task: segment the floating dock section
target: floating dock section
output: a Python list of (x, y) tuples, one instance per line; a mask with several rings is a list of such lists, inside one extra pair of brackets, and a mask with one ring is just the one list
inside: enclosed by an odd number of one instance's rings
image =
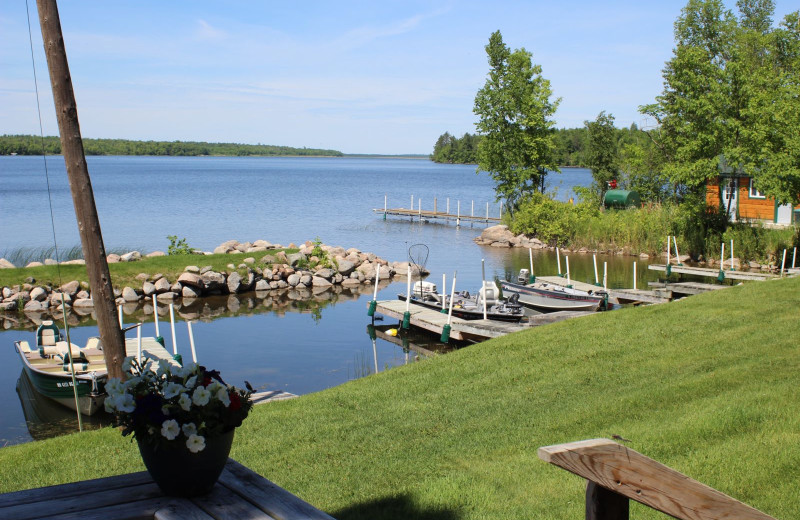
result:
[(422, 207), (421, 199), (417, 199), (418, 204), (415, 209), (414, 198), (412, 194), (409, 209), (403, 208), (388, 208), (388, 196), (385, 196), (384, 207), (372, 209), (374, 213), (383, 215), (384, 220), (389, 216), (408, 217), (411, 221), (416, 220), (423, 222), (434, 220), (455, 221), (457, 226), (461, 224), (462, 221), (471, 223), (500, 224), (502, 219), (502, 206), (501, 206), (497, 217), (490, 216), (490, 207), (487, 201), (485, 208), (485, 214), (476, 214), (475, 201), (471, 201), (468, 215), (466, 212), (462, 213), (460, 201), (456, 201), (456, 212), (452, 213), (450, 207), (450, 200), (448, 199), (445, 207), (445, 211), (438, 211), (438, 203), (436, 198), (433, 199), (433, 210), (423, 210)]
[[(779, 274), (749, 271), (744, 271), (722, 270), (726, 279), (734, 280), (757, 281), (761, 281), (781, 278)], [(705, 277), (717, 278), (721, 271), (719, 268), (714, 268), (692, 267), (680, 265), (670, 264), (670, 273), (683, 274)], [(666, 272), (667, 268), (666, 264), (650, 264), (647, 269), (652, 270)], [(787, 274), (794, 274), (788, 272), (787, 270)], [(791, 271), (797, 271), (793, 269)]]
[[(503, 322), (492, 320), (466, 320), (454, 317), (451, 320), (451, 326), (450, 337), (457, 341), (477, 342), (519, 331), (532, 327), (556, 322), (571, 318), (596, 314), (592, 312), (576, 311), (563, 311), (559, 312), (529, 316), (527, 322), (515, 323)], [(435, 334), (441, 334), (448, 317), (446, 314), (412, 303), (409, 306), (410, 326), (428, 331)], [(399, 321), (403, 321), (403, 316), (406, 309), (406, 302), (398, 300), (377, 301), (376, 312)]]

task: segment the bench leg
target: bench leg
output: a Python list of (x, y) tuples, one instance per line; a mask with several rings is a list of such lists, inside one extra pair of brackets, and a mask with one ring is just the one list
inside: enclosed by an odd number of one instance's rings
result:
[(586, 498), (586, 520), (629, 520), (629, 499), (624, 496), (607, 489), (591, 481), (587, 481)]

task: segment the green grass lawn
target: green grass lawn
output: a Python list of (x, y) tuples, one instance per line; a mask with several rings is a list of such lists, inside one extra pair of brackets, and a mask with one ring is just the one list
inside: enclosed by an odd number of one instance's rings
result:
[[(800, 507), (797, 473), (800, 462), (800, 278), (748, 284), (668, 304), (603, 313), (514, 334), (297, 399), (257, 407), (236, 435), (232, 457), (340, 519), (410, 518), (432, 520), (519, 518), (573, 519), (583, 517), (584, 480), (539, 460), (535, 452), (539, 446), (618, 434), (633, 441), (628, 446), (778, 518), (796, 518)], [(0, 491), (9, 491), (144, 469), (135, 446), (111, 429), (0, 449)], [(636, 504), (632, 509), (632, 518), (666, 518)]]
[[(227, 264), (240, 265), (244, 259), (250, 257), (256, 260), (255, 266), (263, 268), (266, 264), (260, 260), (265, 257), (273, 257), (279, 251), (284, 251), (288, 254), (298, 251), (296, 249), (278, 249), (265, 252), (204, 255), (177, 255), (157, 257), (144, 257), (139, 261), (108, 264), (114, 288), (121, 288), (125, 286), (141, 288), (142, 282), (135, 277), (142, 272), (151, 275), (158, 273), (164, 274), (170, 282), (174, 283), (187, 266), (194, 265), (199, 267), (210, 266), (216, 271), (230, 271)], [(49, 285), (56, 287), (73, 280), (89, 283), (85, 265), (53, 265), (26, 268), (0, 269), (0, 287), (21, 284), (29, 277), (33, 277), (38, 285)]]

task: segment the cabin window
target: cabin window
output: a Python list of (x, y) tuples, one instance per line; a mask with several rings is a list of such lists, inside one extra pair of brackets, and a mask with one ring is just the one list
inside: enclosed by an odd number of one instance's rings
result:
[(754, 185), (753, 179), (751, 177), (750, 182), (749, 198), (754, 199), (764, 199), (766, 198), (765, 194), (764, 194), (757, 189)]

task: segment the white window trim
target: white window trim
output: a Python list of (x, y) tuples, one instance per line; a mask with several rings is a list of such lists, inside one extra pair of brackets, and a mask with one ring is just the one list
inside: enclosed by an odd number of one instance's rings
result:
[(749, 193), (749, 198), (752, 199), (766, 199), (766, 195), (757, 190), (754, 186), (753, 178), (750, 178)]

